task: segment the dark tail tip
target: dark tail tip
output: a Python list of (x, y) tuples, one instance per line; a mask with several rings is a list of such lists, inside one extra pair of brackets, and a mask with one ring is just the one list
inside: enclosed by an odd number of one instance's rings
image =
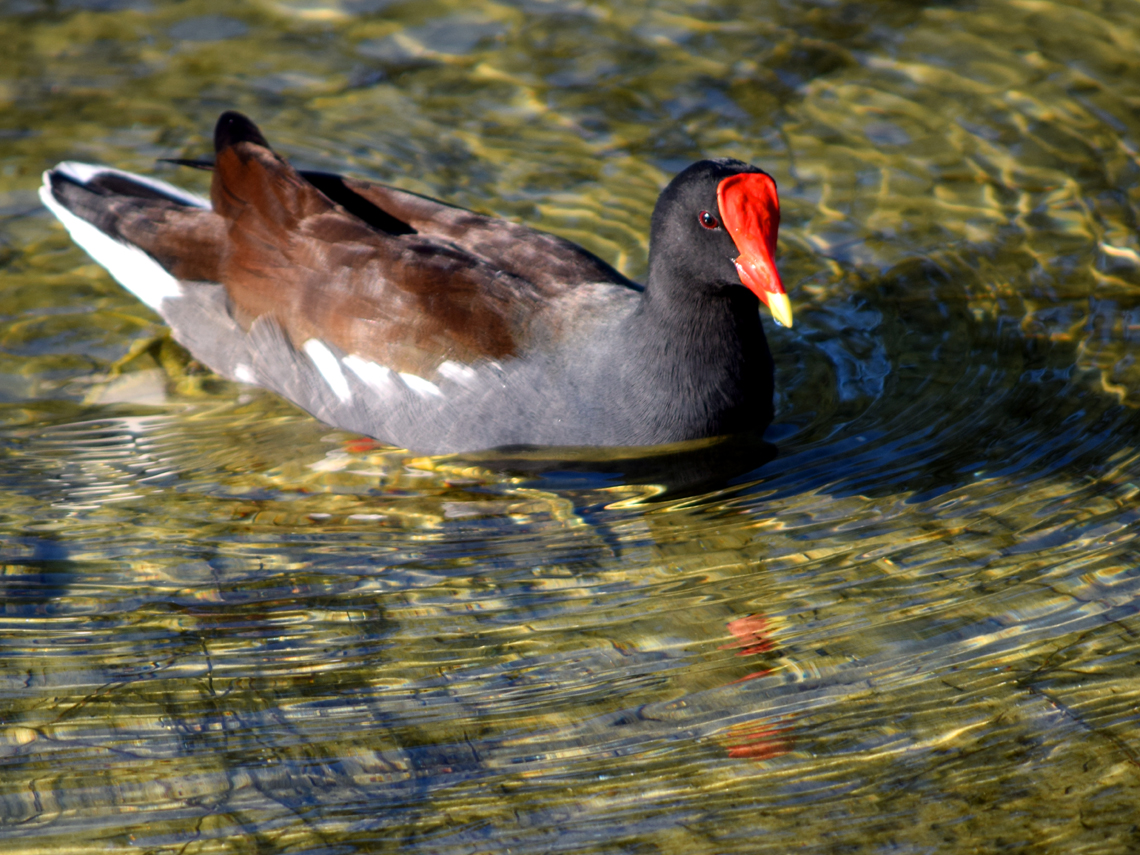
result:
[(213, 170), (215, 165), (213, 158), (194, 158), (190, 159), (174, 158), (159, 158), (157, 162), (162, 163), (169, 163), (175, 165), (188, 167), (203, 170)]
[(215, 128), (215, 151), (220, 152), (226, 148), (241, 142), (250, 142), (269, 149), (269, 144), (255, 124), (243, 115), (235, 111), (226, 111), (220, 117)]

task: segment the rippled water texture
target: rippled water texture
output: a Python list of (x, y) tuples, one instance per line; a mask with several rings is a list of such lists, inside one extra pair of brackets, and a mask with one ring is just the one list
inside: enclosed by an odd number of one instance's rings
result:
[[(363, 0), (208, 3), (203, 0), (8, 0), (0, 5), (0, 478), (0, 848), (5, 852), (319, 853), (390, 852), (1120, 852), (1140, 850), (1138, 451), (1140, 300), (1140, 4), (1006, 0), (982, 3), (564, 0)], [(648, 212), (667, 177), (698, 156), (736, 155), (772, 171), (784, 197), (779, 261), (797, 313), (796, 328), (769, 332), (778, 365), (779, 416), (766, 437), (780, 448), (706, 446), (644, 460), (419, 459), (328, 429), (270, 395), (210, 378), (161, 340), (158, 320), (78, 251), (34, 199), (40, 171), (63, 158), (109, 163), (204, 189), (205, 174), (155, 165), (156, 158), (201, 155), (218, 112), (232, 106), (258, 119), (278, 149), (304, 166), (347, 171), (534, 224), (581, 242), (637, 278), (645, 273)]]

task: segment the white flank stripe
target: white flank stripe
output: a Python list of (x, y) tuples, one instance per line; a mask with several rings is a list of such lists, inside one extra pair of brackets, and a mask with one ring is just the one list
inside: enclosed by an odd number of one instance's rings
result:
[(399, 388), (399, 382), (389, 368), (367, 360), (355, 355), (349, 355), (344, 358), (343, 363), (364, 382), (377, 391), (386, 395), (395, 393)]
[(178, 281), (141, 249), (111, 238), (91, 224), (71, 213), (54, 199), (46, 172), (45, 183), (40, 189), (39, 194), (42, 202), (63, 224), (74, 241), (121, 284), (154, 310), (159, 311), (163, 300), (181, 298), (182, 291)]
[(351, 401), (352, 394), (347, 381), (341, 369), (338, 359), (323, 343), (316, 339), (310, 339), (303, 344), (303, 349), (317, 368), (337, 397), (343, 402)]
[(435, 384), (415, 374), (400, 372), (399, 376), (409, 388), (421, 395), (443, 397), (442, 392)]
[(57, 165), (54, 169), (81, 184), (85, 184), (100, 175), (105, 174), (117, 175), (146, 186), (176, 201), (189, 206), (207, 209), (211, 207), (209, 201), (175, 186), (159, 180), (108, 167), (68, 161)]
[(234, 370), (234, 377), (241, 382), (253, 385), (257, 385), (257, 380), (250, 366), (243, 364), (238, 364)]
[(454, 382), (466, 387), (472, 386), (478, 378), (478, 374), (473, 368), (454, 361), (448, 360), (441, 364), (437, 369), (440, 375)]

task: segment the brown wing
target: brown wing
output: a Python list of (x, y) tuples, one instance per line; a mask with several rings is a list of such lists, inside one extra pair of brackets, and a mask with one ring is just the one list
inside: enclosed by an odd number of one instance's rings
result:
[(630, 283), (599, 259), (568, 241), (392, 188), (315, 173), (303, 176), (270, 150), (254, 125), (232, 112), (221, 118), (216, 136), (217, 151), (211, 195), (215, 212), (225, 221), (227, 238), (219, 279), (225, 284), (239, 320), (245, 324), (262, 315), (273, 315), (296, 346), (313, 337), (397, 370), (426, 373), (448, 358), (462, 362), (509, 357), (525, 350), (537, 316), (560, 296), (582, 284), (596, 282)]
[[(482, 215), (429, 198), (393, 187), (334, 176), (326, 176), (338, 180), (347, 191), (367, 201), (395, 220), (422, 234), (444, 238), (490, 262), (498, 268), (526, 278), (551, 297), (579, 285), (604, 282), (639, 288), (598, 257), (570, 241), (511, 222)], [(322, 174), (304, 173), (304, 177), (320, 185)]]
[(336, 204), (269, 150), (252, 142), (238, 142), (218, 152), (211, 195), (215, 212), (225, 221), (227, 238), (220, 279), (225, 284), (237, 316), (244, 326), (261, 315), (273, 315), (296, 346), (313, 337), (400, 371), (426, 371), (445, 359), (503, 358), (516, 352), (529, 315), (542, 305), (542, 294), (532, 283), (498, 269), (461, 248), (428, 236), (386, 234)]

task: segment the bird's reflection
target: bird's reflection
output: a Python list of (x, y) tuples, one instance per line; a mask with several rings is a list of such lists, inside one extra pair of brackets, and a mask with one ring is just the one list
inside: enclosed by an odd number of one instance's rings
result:
[[(759, 761), (778, 757), (791, 751), (795, 743), (792, 725), (788, 720), (757, 716), (756, 718), (735, 724), (721, 733), (718, 739), (729, 757)], [(727, 628), (736, 640), (718, 648), (722, 650), (735, 650), (738, 657), (768, 657), (778, 652), (772, 624), (763, 614), (755, 613), (728, 622)], [(732, 682), (739, 683), (769, 676), (773, 673), (772, 668), (760, 667)]]

